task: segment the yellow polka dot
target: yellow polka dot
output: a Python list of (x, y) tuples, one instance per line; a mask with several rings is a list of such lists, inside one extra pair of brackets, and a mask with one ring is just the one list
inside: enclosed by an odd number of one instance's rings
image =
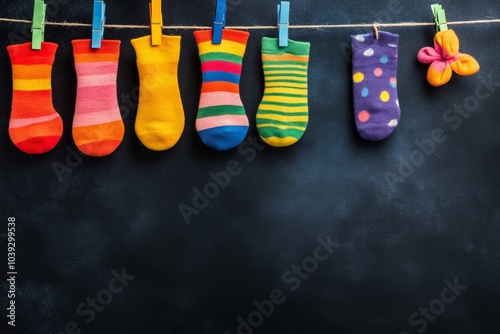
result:
[(353, 77), (354, 82), (357, 83), (362, 82), (364, 80), (364, 76), (363, 73), (359, 72), (358, 72), (354, 74)]
[(382, 91), (382, 94), (381, 92), (380, 97), (381, 101), (386, 102), (388, 102), (390, 99), (390, 94), (386, 91)]

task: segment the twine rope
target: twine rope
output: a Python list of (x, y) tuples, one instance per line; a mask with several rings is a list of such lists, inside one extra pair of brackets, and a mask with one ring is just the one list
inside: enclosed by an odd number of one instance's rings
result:
[[(373, 27), (373, 23), (362, 24), (334, 24), (312, 25), (289, 25), (289, 29), (330, 29), (353, 28), (369, 28)], [(429, 22), (398, 22), (396, 23), (378, 23), (378, 27), (409, 27), (432, 26), (436, 24)], [(470, 25), (477, 24), (500, 23), (500, 19), (487, 19), (483, 20), (455, 21), (446, 23), (449, 25)], [(213, 28), (211, 26), (179, 25), (171, 25), (169, 26), (163, 26), (162, 29), (173, 30), (188, 30), (209, 29)], [(74, 27), (92, 27), (92, 24), (73, 22), (53, 22), (47, 21), (45, 24), (49, 26)], [(105, 28), (112, 29), (150, 29), (151, 25), (133, 25), (111, 24), (105, 24)], [(276, 29), (278, 26), (227, 26), (227, 28), (242, 30), (267, 30)], [(32, 24), (31, 20), (16, 19), (8, 18), (0, 18), (0, 22)]]

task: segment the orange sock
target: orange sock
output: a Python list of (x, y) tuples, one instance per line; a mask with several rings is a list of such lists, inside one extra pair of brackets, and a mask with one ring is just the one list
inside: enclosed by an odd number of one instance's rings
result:
[(41, 50), (31, 50), (31, 43), (7, 46), (12, 65), (13, 81), (13, 94), (12, 109), (9, 127), (9, 134), (12, 141), (19, 149), (28, 154), (41, 154), (52, 150), (57, 144), (62, 136), (63, 126), (61, 117), (54, 109), (52, 102), (51, 73), (58, 44), (43, 42)]

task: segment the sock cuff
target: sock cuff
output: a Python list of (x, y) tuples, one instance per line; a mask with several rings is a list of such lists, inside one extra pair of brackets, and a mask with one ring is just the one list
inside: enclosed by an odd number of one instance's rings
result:
[[(222, 38), (222, 42), (227, 40), (246, 45), (250, 35), (251, 34), (245, 31), (227, 29), (223, 29)], [(194, 34), (197, 44), (200, 44), (205, 42), (212, 41), (212, 34), (213, 34), (212, 30), (199, 30), (194, 32)]]
[(374, 33), (370, 33), (357, 35), (351, 35), (351, 41), (353, 52), (360, 48), (365, 47), (372, 44), (377, 44), (383, 46), (395, 45), (396, 47), (398, 44), (399, 36), (400, 35), (382, 31), (379, 31), (379, 38), (375, 39)]
[(48, 42), (42, 42), (42, 46), (41, 50), (32, 50), (32, 42), (27, 43), (12, 45), (8, 46), (7, 49), (13, 65), (18, 64), (26, 64), (22, 59), (36, 57), (40, 61), (37, 64), (41, 63), (46, 64), (53, 64), (53, 63), (58, 46), (57, 44)]
[(145, 36), (131, 40), (131, 43), (135, 50), (136, 54), (140, 54), (155, 51), (157, 50), (170, 52), (175, 51), (180, 51), (181, 40), (181, 36), (162, 35), (162, 44), (158, 46), (152, 46), (152, 35), (147, 35), (149, 36)]
[(85, 54), (116, 55), (116, 61), (118, 61), (118, 56), (120, 52), (120, 48), (121, 40), (102, 40), (101, 44), (101, 48), (97, 48), (95, 49), (91, 47), (91, 39), (82, 39), (80, 40), (72, 40), (73, 51), (75, 55), (80, 54)]
[(308, 42), (295, 41), (290, 39), (288, 41), (288, 47), (279, 47), (279, 42), (278, 38), (263, 37), (262, 42), (262, 52), (270, 54), (289, 54), (305, 56), (310, 54), (310, 43)]

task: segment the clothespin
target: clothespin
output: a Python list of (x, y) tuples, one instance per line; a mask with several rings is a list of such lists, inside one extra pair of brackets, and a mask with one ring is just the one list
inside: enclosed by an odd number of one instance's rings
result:
[(379, 26), (378, 22), (375, 21), (373, 24), (373, 29), (375, 37), (375, 39), (377, 39), (378, 41), (379, 36), (379, 32), (378, 30)]
[(436, 26), (436, 32), (448, 30), (447, 22), (446, 17), (445, 11), (442, 6), (442, 5), (438, 4), (435, 4), (431, 5), (431, 8)]
[(212, 44), (221, 44), (222, 40), (222, 32), (226, 25), (226, 11), (227, 9), (226, 0), (217, 0), (217, 5), (216, 12), (213, 23), (213, 29)]
[(103, 0), (94, 0), (93, 14), (92, 33), (92, 47), (97, 49), (101, 47), (101, 42), (103, 38), (104, 34), (104, 27), (106, 19), (105, 13), (106, 5)]
[(34, 11), (32, 25), (32, 50), (41, 50), (41, 45), (44, 40), (45, 23), (46, 5), (43, 0), (34, 0)]
[(281, 4), (278, 4), (278, 25), (279, 43), (279, 47), (288, 47), (289, 27), (289, 21), (290, 5), (290, 1), (281, 1)]
[(151, 26), (152, 46), (158, 46), (162, 44), (163, 23), (162, 8), (162, 0), (152, 0), (149, 5), (150, 11)]

